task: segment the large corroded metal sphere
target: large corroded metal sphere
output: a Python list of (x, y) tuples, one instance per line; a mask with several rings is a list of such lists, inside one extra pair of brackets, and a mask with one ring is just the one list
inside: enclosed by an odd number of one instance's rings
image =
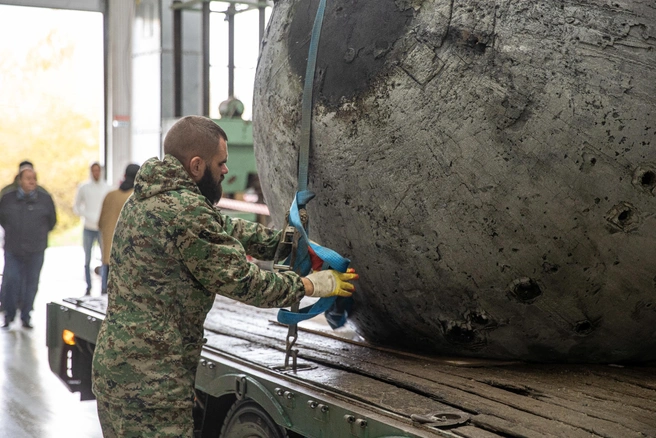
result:
[[(318, 195), (309, 205), (311, 237), (348, 256), (361, 275), (352, 322), (366, 340), (449, 355), (542, 361), (601, 362), (656, 360), (656, 10), (649, 1), (564, 1), (330, 0), (327, 7), (319, 46), (314, 93), (309, 187)], [(280, 0), (275, 3), (257, 72), (254, 117), (256, 155), (266, 199), (279, 224), (295, 192), (300, 129), (302, 92), (310, 35), (319, 0)]]

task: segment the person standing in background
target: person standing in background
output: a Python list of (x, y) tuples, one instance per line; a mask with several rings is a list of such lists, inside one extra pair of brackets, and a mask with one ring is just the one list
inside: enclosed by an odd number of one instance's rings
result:
[[(4, 186), (0, 192), (0, 199), (6, 192), (16, 190), (19, 186), (20, 174), (17, 174), (14, 179), (12, 183)], [(20, 168), (27, 165), (28, 166), (34, 167), (32, 162), (28, 160), (23, 160), (25, 161), (20, 162), (18, 166), (20, 172)], [(45, 188), (39, 185), (38, 184), (37, 189), (39, 192), (43, 192), (49, 194)]]
[(134, 182), (135, 178), (140, 166), (136, 164), (129, 164), (126, 168), (123, 181), (117, 190), (110, 191), (104, 198), (98, 223), (101, 240), (102, 258), (101, 277), (102, 275), (102, 294), (107, 294), (107, 281), (109, 270), (109, 265), (111, 245), (114, 232), (119, 215), (124, 204), (133, 192)]
[[(5, 194), (11, 191), (17, 190), (19, 186), (20, 176), (20, 169), (24, 166), (29, 166), (33, 168), (33, 164), (30, 160), (25, 160), (20, 162), (18, 166), (19, 172), (15, 177), (12, 183), (5, 186), (0, 192), (0, 198)], [(2, 282), (0, 286), (0, 312), (4, 311), (4, 306), (3, 302), (4, 300), (2, 291), (4, 287), (5, 283), (6, 274), (3, 270)], [(37, 186), (36, 190), (50, 196), (50, 194), (41, 186)], [(25, 279), (23, 278), (22, 292), (20, 293), (23, 294), (24, 293), (25, 285)], [(5, 262), (4, 266), (6, 267), (6, 255), (5, 258)]]
[(100, 245), (98, 225), (98, 221), (103, 200), (110, 188), (101, 178), (101, 168), (99, 163), (95, 162), (90, 167), (91, 178), (86, 182), (80, 185), (77, 192), (73, 209), (75, 213), (83, 219), (83, 247), (85, 255), (85, 277), (87, 286), (85, 295), (90, 295), (91, 289), (91, 282), (90, 267), (91, 257), (94, 241)]
[(31, 165), (22, 165), (19, 170), (19, 184), (16, 189), (7, 191), (0, 199), (0, 224), (5, 230), (5, 264), (3, 284), (5, 319), (2, 329), (7, 329), (15, 317), (20, 303), (20, 315), (23, 327), (31, 330), (30, 315), (38, 288), (40, 274), (44, 259), (44, 253), (47, 246), (48, 233), (53, 229), (56, 223), (56, 212), (52, 198), (49, 194), (38, 190), (36, 174)]

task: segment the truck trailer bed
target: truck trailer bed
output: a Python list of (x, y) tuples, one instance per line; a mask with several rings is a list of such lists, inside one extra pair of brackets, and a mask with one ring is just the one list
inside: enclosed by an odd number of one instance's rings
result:
[[(280, 369), (284, 363), (287, 328), (275, 322), (276, 310), (254, 308), (218, 296), (205, 324), (207, 342), (200, 365), (217, 357), (258, 370), (270, 376), (320, 391), (332, 399), (362, 406), (396, 424), (408, 424), (418, 436), (448, 436), (478, 438), (501, 437), (656, 437), (656, 366), (534, 364), (461, 358), (430, 357), (384, 348), (353, 340), (312, 321), (301, 323), (296, 344), (300, 368), (295, 372)], [(67, 302), (97, 315), (104, 314), (105, 299), (78, 299)], [(199, 384), (208, 385), (209, 370), (199, 367)]]
[[(431, 418), (438, 420), (425, 428), (465, 437), (494, 437), (544, 436), (565, 437), (656, 437), (656, 366), (642, 366), (532, 364), (468, 359), (429, 357), (382, 348), (338, 337), (327, 330), (304, 329), (301, 323), (297, 344), (301, 362), (317, 367), (292, 374), (295, 378), (377, 407), (407, 420), (428, 424)], [(283, 364), (287, 327), (274, 323), (276, 311), (253, 308), (219, 297), (207, 319), (208, 347), (240, 358), (266, 368), (279, 366)], [(460, 424), (444, 427), (446, 423), (464, 421)]]

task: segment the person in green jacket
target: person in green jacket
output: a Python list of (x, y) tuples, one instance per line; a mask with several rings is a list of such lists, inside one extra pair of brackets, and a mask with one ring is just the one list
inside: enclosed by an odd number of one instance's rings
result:
[(143, 164), (135, 180), (134, 192), (121, 211), (112, 242), (107, 314), (99, 333), (93, 359), (92, 376), (93, 389), (98, 401), (98, 412), (104, 437), (193, 437), (192, 407), (195, 375), (203, 342), (203, 324), (217, 294), (260, 307), (287, 307), (306, 296), (350, 296), (354, 289), (350, 281), (357, 279), (357, 274), (327, 270), (301, 277), (294, 273), (266, 271), (247, 261), (247, 254), (262, 260), (272, 259), (282, 234), (256, 223), (224, 216), (215, 206), (222, 194), (221, 183), (228, 172), (227, 135), (217, 124), (205, 117), (187, 116), (175, 123), (165, 137), (163, 160), (151, 158)]

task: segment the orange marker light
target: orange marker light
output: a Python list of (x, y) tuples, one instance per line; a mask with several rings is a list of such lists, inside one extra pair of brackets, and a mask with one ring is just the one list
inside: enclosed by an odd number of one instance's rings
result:
[(62, 336), (64, 343), (71, 346), (76, 344), (75, 339), (75, 334), (72, 332), (68, 330), (63, 330), (62, 335)]

